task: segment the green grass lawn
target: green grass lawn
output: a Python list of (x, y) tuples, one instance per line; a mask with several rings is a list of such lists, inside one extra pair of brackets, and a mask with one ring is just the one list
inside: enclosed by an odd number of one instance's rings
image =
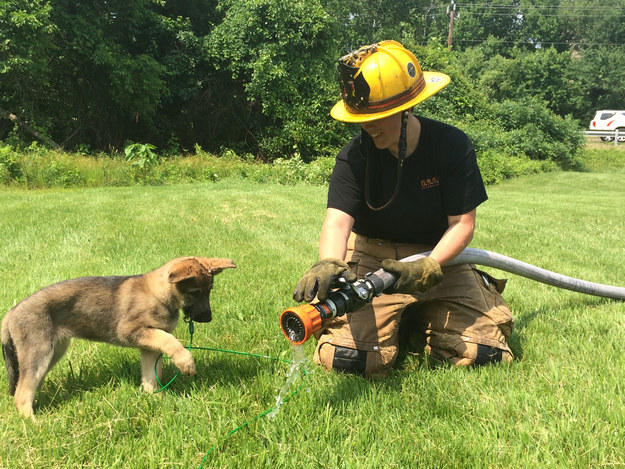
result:
[[(500, 468), (625, 466), (625, 303), (558, 289), (491, 269), (494, 275), (510, 279), (504, 294), (517, 320), (511, 343), (516, 359), (511, 365), (466, 369), (433, 366), (421, 354), (402, 358), (388, 379), (376, 381), (328, 372), (314, 366), (287, 390), (291, 396), (272, 419), (263, 414), (273, 406), (290, 366), (283, 361), (216, 350), (243, 352), (291, 360), (291, 347), (279, 330), (279, 314), (293, 303), (291, 295), (299, 276), (316, 260), (318, 235), (325, 208), (325, 187), (304, 185), (286, 186), (256, 184), (245, 180), (223, 180), (215, 183), (177, 186), (36, 190), (0, 189), (0, 315), (34, 290), (67, 278), (88, 275), (118, 275), (143, 273), (181, 255), (231, 257), (239, 267), (217, 276), (212, 296), (213, 322), (196, 325), (193, 345), (211, 350), (193, 349), (199, 372), (196, 378), (178, 377), (165, 392), (150, 396), (141, 391), (137, 351), (75, 340), (64, 359), (51, 371), (35, 402), (36, 422), (21, 420), (6, 390), (6, 371), (0, 369), (0, 467), (97, 467), (116, 468), (208, 467), (339, 468), (476, 467)], [(625, 286), (625, 174), (620, 170), (597, 173), (550, 173), (516, 179), (488, 188), (490, 198), (478, 211), (478, 228), (472, 247), (494, 251), (559, 273), (596, 282)], [(186, 324), (181, 323), (174, 334), (186, 345), (190, 339)], [(177, 370), (165, 360), (165, 378), (172, 378)], [(307, 356), (312, 358), (313, 339), (303, 346)]]

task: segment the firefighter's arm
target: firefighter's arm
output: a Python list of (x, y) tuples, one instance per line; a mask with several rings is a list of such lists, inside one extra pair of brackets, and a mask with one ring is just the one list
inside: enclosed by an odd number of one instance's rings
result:
[(462, 252), (469, 244), (473, 237), (475, 227), (476, 213), (476, 208), (468, 213), (452, 216), (448, 216), (448, 223), (449, 227), (432, 251), (429, 257), (433, 258), (442, 266), (448, 263)]
[(354, 220), (350, 215), (336, 209), (328, 208), (322, 228), (319, 247), (320, 259), (316, 264), (303, 275), (299, 281), (293, 296), (296, 301), (300, 302), (304, 300), (310, 302), (317, 296), (320, 301), (326, 300), (330, 290), (338, 278), (342, 277), (349, 282), (353, 282), (357, 279), (356, 274), (352, 272), (344, 261), (347, 249), (347, 242)]
[(346, 213), (337, 209), (331, 208), (327, 208), (326, 215), (322, 226), (319, 245), (319, 249), (320, 259), (329, 258), (336, 258), (344, 260), (347, 252), (347, 242), (351, 232), (354, 222), (354, 218)]

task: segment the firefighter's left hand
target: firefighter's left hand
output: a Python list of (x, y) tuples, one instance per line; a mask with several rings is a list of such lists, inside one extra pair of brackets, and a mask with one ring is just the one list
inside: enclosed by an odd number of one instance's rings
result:
[(325, 301), (332, 287), (339, 277), (344, 278), (349, 283), (357, 281), (357, 275), (351, 271), (348, 264), (342, 260), (337, 258), (327, 258), (319, 261), (312, 268), (308, 270), (300, 280), (294, 293), (293, 297), (296, 301), (300, 302), (304, 300), (311, 303), (316, 295), (319, 301)]
[(382, 261), (381, 266), (385, 271), (395, 274), (397, 279), (394, 285), (385, 291), (385, 293), (401, 293), (410, 294), (423, 293), (442, 281), (443, 275), (440, 265), (436, 260), (430, 257), (424, 257), (412, 262), (402, 262), (392, 259), (386, 259)]

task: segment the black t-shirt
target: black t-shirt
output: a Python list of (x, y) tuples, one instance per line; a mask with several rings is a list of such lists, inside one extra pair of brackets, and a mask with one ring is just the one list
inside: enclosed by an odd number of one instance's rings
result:
[(417, 149), (405, 159), (402, 171), (401, 188), (396, 200), (388, 207), (379, 211), (369, 209), (365, 201), (366, 153), (371, 160), (370, 181), (370, 204), (378, 208), (389, 200), (395, 187), (397, 171), (397, 158), (386, 150), (378, 150), (369, 137), (361, 143), (361, 136), (356, 136), (339, 152), (330, 181), (327, 207), (340, 210), (352, 216), (355, 220), (353, 231), (369, 237), (389, 240), (433, 245), (438, 242), (448, 227), (447, 215), (460, 215), (471, 211), (488, 198), (478, 166), (473, 146), (466, 134), (452, 126), (419, 116), (421, 132)]

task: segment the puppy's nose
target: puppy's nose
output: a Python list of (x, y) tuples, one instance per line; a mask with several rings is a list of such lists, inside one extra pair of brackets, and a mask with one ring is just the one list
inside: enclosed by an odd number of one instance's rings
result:
[(196, 316), (199, 316), (193, 319), (197, 322), (201, 322), (206, 323), (211, 321), (212, 319), (212, 312), (210, 306), (208, 308)]

